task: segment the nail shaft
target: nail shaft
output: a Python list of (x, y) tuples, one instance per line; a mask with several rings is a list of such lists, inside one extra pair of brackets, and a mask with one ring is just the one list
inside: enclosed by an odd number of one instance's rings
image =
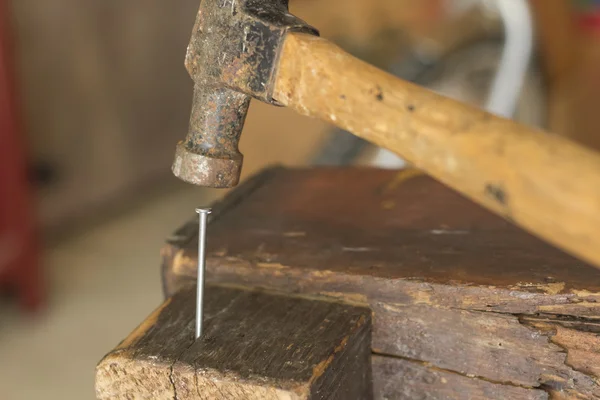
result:
[(195, 332), (197, 340), (202, 335), (203, 321), (203, 311), (204, 289), (204, 280), (206, 256), (205, 248), (206, 246), (206, 230), (208, 214), (212, 211), (208, 209), (199, 208), (195, 210), (199, 216), (198, 254), (197, 288), (196, 309), (196, 330)]

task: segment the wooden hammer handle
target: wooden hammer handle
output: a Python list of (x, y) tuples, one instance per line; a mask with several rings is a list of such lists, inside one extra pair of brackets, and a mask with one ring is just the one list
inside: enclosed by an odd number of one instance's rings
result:
[(353, 57), (326, 40), (305, 34), (289, 33), (284, 41), (274, 92), (276, 100), (300, 113), (327, 121), (375, 144), (393, 151), (432, 176), (489, 209), (575, 255), (600, 266), (600, 155), (564, 138), (501, 118), (476, 108), (447, 98), (397, 78)]

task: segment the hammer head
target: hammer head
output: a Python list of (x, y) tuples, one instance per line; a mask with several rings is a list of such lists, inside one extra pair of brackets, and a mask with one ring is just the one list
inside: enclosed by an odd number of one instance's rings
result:
[(181, 179), (196, 185), (223, 188), (235, 186), (239, 180), (243, 157), (237, 149), (251, 97), (275, 105), (272, 95), (279, 50), (287, 31), (296, 31), (318, 34), (315, 29), (288, 13), (288, 0), (202, 0), (186, 56), (186, 67), (195, 84), (193, 103), (188, 134), (184, 140), (178, 144), (172, 172)]

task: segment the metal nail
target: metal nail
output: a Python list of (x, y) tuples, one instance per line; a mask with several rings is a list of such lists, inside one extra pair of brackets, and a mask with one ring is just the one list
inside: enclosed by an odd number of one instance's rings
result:
[(196, 309), (196, 340), (202, 335), (203, 321), (203, 311), (204, 289), (204, 278), (206, 258), (206, 254), (205, 250), (206, 244), (206, 231), (208, 215), (211, 213), (211, 209), (205, 208), (197, 208), (196, 211), (199, 216), (198, 254), (197, 288)]

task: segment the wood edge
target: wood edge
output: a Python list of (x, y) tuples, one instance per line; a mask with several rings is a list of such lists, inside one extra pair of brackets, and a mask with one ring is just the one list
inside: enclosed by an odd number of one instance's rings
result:
[[(328, 276), (337, 274), (344, 277), (343, 281), (352, 282), (358, 276), (344, 273), (290, 266), (284, 266), (271, 272), (272, 268), (262, 268), (251, 261), (226, 257), (210, 257), (207, 262), (207, 282), (217, 285), (228, 285), (272, 291), (290, 294), (336, 299), (346, 304), (367, 306), (374, 302), (382, 302), (391, 305), (395, 304), (384, 291), (375, 296), (368, 297), (358, 291), (339, 291), (322, 290), (312, 293), (301, 293), (291, 286), (284, 288), (263, 285), (258, 278), (263, 276), (255, 271), (268, 273), (272, 277), (281, 275), (282, 271), (290, 277), (290, 282), (297, 286), (309, 279), (313, 282), (319, 280), (326, 281)], [(571, 316), (587, 318), (585, 307), (600, 309), (600, 293), (575, 289), (558, 291), (554, 283), (542, 288), (542, 292), (537, 292), (540, 287), (514, 287), (502, 289), (495, 288), (494, 298), (500, 292), (508, 299), (514, 299), (514, 309), (498, 310), (468, 305), (482, 294), (474, 292), (489, 287), (485, 285), (455, 284), (451, 286), (454, 291), (463, 292), (462, 297), (465, 304), (458, 308), (470, 311), (491, 311), (508, 314), (518, 314), (531, 315), (540, 313)], [(391, 281), (395, 284), (405, 285), (405, 292), (416, 302), (438, 307), (447, 307), (442, 304), (434, 303), (430, 296), (422, 290), (424, 285), (428, 285), (432, 292), (439, 292), (450, 285), (406, 278), (398, 278)], [(172, 269), (178, 280), (195, 279), (196, 257), (195, 250), (181, 249), (173, 260)], [(536, 304), (538, 299), (546, 299), (548, 304)], [(378, 277), (362, 277), (374, 281)], [(456, 309), (456, 304), (447, 306)], [(302, 274), (308, 275), (303, 279)]]
[(584, 331), (563, 326), (560, 321), (526, 319), (522, 324), (529, 327), (537, 330), (549, 338), (549, 341), (563, 350), (566, 355), (565, 365), (575, 371), (587, 376), (593, 380), (600, 386), (600, 335), (594, 332)]
[(147, 317), (143, 321), (143, 322), (134, 329), (113, 351), (118, 351), (123, 350), (135, 344), (157, 321), (160, 315), (171, 302), (173, 298), (169, 297)]
[(161, 278), (161, 284), (163, 295), (165, 299), (172, 296), (181, 289), (183, 285), (194, 280), (193, 277), (188, 274), (178, 273), (179, 268), (186, 266), (189, 267), (191, 263), (182, 264), (179, 258), (177, 258), (177, 254), (183, 251), (176, 244), (166, 243), (160, 250), (161, 264), (160, 268)]
[[(245, 394), (251, 394), (266, 400), (297, 400), (308, 399), (309, 386), (306, 382), (293, 385), (287, 382), (265, 377), (260, 377), (260, 385), (251, 382), (254, 377), (244, 377), (233, 371), (221, 371), (210, 368), (195, 369), (190, 365), (177, 360), (172, 367), (172, 382), (178, 395), (184, 398), (213, 398), (208, 396), (217, 394), (221, 396), (236, 393), (236, 399)], [(197, 397), (194, 397), (193, 392), (197, 392)], [(202, 389), (203, 395), (198, 392)]]
[(309, 379), (309, 384), (311, 385), (315, 383), (319, 378), (321, 378), (334, 361), (336, 357), (341, 353), (347, 350), (348, 344), (351, 339), (359, 334), (363, 329), (366, 325), (366, 321), (371, 321), (370, 316), (367, 320), (367, 317), (363, 315), (359, 319), (348, 335), (344, 337), (340, 343), (335, 347), (333, 351), (328, 358), (324, 360), (319, 363), (313, 368), (312, 375)]
[[(336, 384), (344, 390), (349, 385), (356, 383), (356, 380), (360, 380), (359, 387), (362, 386), (363, 393), (353, 393), (354, 397), (360, 395), (363, 400), (371, 399), (373, 396), (373, 382), (371, 362), (372, 322), (372, 312), (363, 315), (359, 318), (349, 334), (336, 346), (333, 353), (326, 359), (313, 368), (313, 373), (309, 381), (309, 388), (313, 393), (318, 392), (322, 382), (318, 382), (323, 378), (326, 371), (338, 371)], [(343, 394), (337, 393), (338, 398)]]
[[(95, 374), (95, 389), (96, 397), (101, 400), (106, 399), (130, 399), (131, 393), (139, 393), (139, 389), (143, 388), (146, 393), (152, 396), (145, 398), (164, 399), (172, 399), (174, 394), (174, 389), (170, 379), (171, 371), (171, 365), (147, 360), (137, 360), (133, 363), (126, 352), (117, 352), (108, 353), (96, 367)], [(140, 385), (140, 377), (145, 377), (144, 381), (150, 383), (150, 386), (146, 385)]]
[[(97, 397), (101, 399), (108, 398), (114, 398), (113, 395), (117, 396), (111, 388), (123, 381), (123, 377), (128, 375), (126, 368), (132, 367), (130, 348), (155, 324), (162, 311), (171, 303), (172, 299), (168, 298), (136, 327), (132, 332), (113, 349), (106, 354), (98, 363), (96, 367), (95, 382)], [(107, 391), (114, 394), (109, 397), (102, 397), (103, 393)], [(139, 361), (139, 365), (142, 365), (148, 361)], [(159, 363), (152, 363), (153, 367)], [(104, 382), (112, 384), (107, 386)], [(136, 361), (135, 365), (138, 365), (138, 361)]]

